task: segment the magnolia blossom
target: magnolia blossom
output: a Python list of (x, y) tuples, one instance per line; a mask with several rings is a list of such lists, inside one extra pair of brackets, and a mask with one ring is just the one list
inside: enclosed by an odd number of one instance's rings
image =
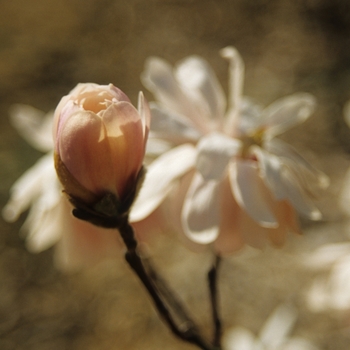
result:
[[(21, 230), (26, 237), (27, 246), (30, 251), (37, 253), (55, 245), (55, 257), (56, 263), (59, 268), (72, 270), (96, 263), (105, 258), (119, 256), (121, 245), (117, 235), (108, 229), (101, 228), (75, 218), (71, 213), (73, 208), (66, 196), (62, 196), (62, 186), (58, 180), (54, 165), (52, 129), (53, 125), (53, 112), (46, 114), (32, 107), (25, 105), (15, 105), (10, 111), (11, 121), (22, 137), (26, 139), (31, 146), (47, 154), (40, 158), (35, 165), (24, 173), (12, 186), (10, 199), (3, 210), (3, 216), (7, 221), (12, 222), (16, 220), (20, 214), (29, 208), (29, 214)], [(127, 97), (119, 90), (111, 86), (103, 87), (93, 84), (81, 84), (72, 91), (92, 94), (95, 90), (99, 94), (103, 90), (112, 89), (118, 96), (113, 96), (110, 100), (121, 95), (124, 100), (123, 104), (129, 103)], [(138, 110), (139, 119), (146, 121), (144, 125), (142, 121), (142, 152), (144, 152), (144, 141), (146, 137), (149, 113), (141, 94), (140, 96)], [(123, 195), (122, 185), (114, 183), (107, 188), (119, 195)], [(110, 102), (102, 100), (107, 94), (103, 93), (94, 99), (106, 106)], [(125, 130), (127, 116), (123, 115), (120, 129)], [(138, 157), (132, 168), (137, 172), (140, 166)], [(129, 119), (132, 124), (135, 112), (129, 105), (125, 109), (129, 108), (133, 114)], [(69, 105), (73, 95), (62, 99)], [(63, 108), (62, 101), (55, 112), (59, 113)], [(97, 188), (84, 184), (92, 192)], [(60, 124), (56, 122), (54, 129), (57, 133)], [(100, 126), (101, 136), (105, 130)], [(93, 184), (94, 177), (90, 177), (91, 184)], [(56, 150), (59, 147), (56, 140)], [(139, 121), (135, 124), (140, 125)]]
[(150, 119), (150, 112), (141, 92), (139, 99), (141, 114), (137, 111), (128, 98), (123, 92), (111, 84), (106, 86), (94, 84), (79, 84), (67, 96), (63, 97), (55, 111), (54, 124), (55, 157), (57, 174), (65, 190), (69, 196), (87, 202), (92, 202), (106, 193), (112, 193), (121, 203), (137, 185), (137, 180), (143, 163)]
[(179, 212), (178, 220), (184, 233), (194, 242), (202, 244), (214, 243), (215, 249), (221, 254), (239, 249), (246, 243), (260, 247), (269, 239), (276, 245), (284, 243), (287, 232), (300, 232), (295, 210), (311, 219), (320, 219), (322, 215), (312, 201), (321, 188), (327, 187), (327, 178), (310, 165), (288, 145), (274, 137), (306, 120), (312, 113), (315, 107), (315, 98), (307, 93), (298, 93), (280, 99), (264, 109), (242, 95), (244, 66), (239, 54), (232, 46), (221, 50), (221, 55), (230, 62), (229, 96), (227, 100), (214, 72), (205, 60), (197, 56), (191, 56), (178, 63), (174, 68), (161, 58), (149, 58), (142, 78), (145, 86), (155, 95), (156, 102), (151, 104), (152, 118), (151, 137), (162, 142), (163, 147), (169, 149), (149, 166), (145, 181), (131, 215), (133, 221), (142, 220), (171, 196), (180, 209), (173, 207), (168, 217)]
[(225, 350), (317, 350), (317, 347), (310, 342), (300, 337), (288, 337), (297, 319), (297, 313), (295, 309), (289, 305), (283, 304), (276, 308), (272, 314), (268, 318), (257, 336), (247, 329), (242, 327), (238, 327), (228, 330), (224, 335), (223, 341)]

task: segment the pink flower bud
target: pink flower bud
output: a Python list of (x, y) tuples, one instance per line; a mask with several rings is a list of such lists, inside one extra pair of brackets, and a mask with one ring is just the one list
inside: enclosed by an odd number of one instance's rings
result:
[(131, 104), (129, 99), (122, 91), (111, 84), (107, 85), (89, 84), (78, 84), (68, 95), (63, 97), (56, 109), (54, 119), (55, 162), (58, 176), (66, 192), (71, 199), (76, 199), (86, 204), (92, 204), (107, 194), (112, 194), (121, 203), (128, 196), (130, 191), (135, 190), (142, 166), (150, 121), (150, 113), (147, 103), (140, 92), (138, 110)]

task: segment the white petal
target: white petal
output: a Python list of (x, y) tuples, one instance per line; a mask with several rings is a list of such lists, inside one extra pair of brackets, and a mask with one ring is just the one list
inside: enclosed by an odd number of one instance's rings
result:
[(329, 289), (329, 285), (328, 280), (324, 277), (319, 277), (314, 280), (310, 289), (308, 290), (306, 299), (307, 299), (308, 308), (313, 312), (320, 312), (329, 309), (331, 297), (332, 297)]
[(297, 93), (290, 96), (280, 99), (273, 103), (264, 110), (261, 117), (262, 121), (266, 129), (266, 135), (270, 138), (287, 130), (305, 121), (314, 111), (316, 103), (315, 98), (311, 94), (305, 93)]
[(161, 156), (151, 163), (151, 164), (147, 169), (145, 180), (130, 213), (130, 220), (133, 222), (139, 221), (145, 218), (156, 209), (165, 198), (172, 188), (172, 183), (190, 170), (194, 166), (195, 162), (196, 151), (194, 147), (188, 144), (185, 144), (171, 150)]
[[(323, 216), (309, 197), (308, 192), (312, 194), (312, 186), (315, 186), (314, 176), (317, 180), (319, 177), (312, 172), (311, 173), (312, 167), (308, 168), (302, 163), (291, 162), (287, 157), (282, 157), (276, 158), (272, 155), (262, 151), (257, 148), (253, 148), (253, 152), (257, 155), (262, 167), (265, 183), (271, 188), (277, 199), (285, 199), (289, 200), (297, 211), (301, 214), (313, 220), (320, 220)], [(311, 182), (310, 177), (313, 176), (314, 183)], [(322, 177), (319, 181), (322, 183)], [(272, 145), (272, 142), (267, 143)]]
[(198, 108), (196, 101), (193, 101), (189, 95), (185, 95), (174, 75), (173, 69), (166, 61), (159, 58), (151, 57), (146, 61), (145, 70), (141, 76), (141, 79), (143, 83), (155, 96), (158, 102), (163, 105), (168, 109), (173, 111), (178, 114), (183, 115), (192, 120), (200, 130), (207, 131), (209, 126), (203, 123), (201, 112)]
[(220, 54), (229, 61), (230, 65), (229, 94), (229, 106), (227, 115), (228, 115), (226, 126), (228, 128), (227, 133), (228, 135), (232, 135), (235, 128), (238, 122), (239, 114), (240, 113), (243, 89), (244, 75), (244, 63), (238, 51), (233, 47), (229, 46), (221, 50)]
[(283, 165), (278, 157), (266, 152), (259, 147), (252, 147), (252, 153), (256, 155), (260, 165), (261, 175), (265, 182), (272, 192), (277, 200), (285, 199), (285, 195), (284, 186), (283, 182), (281, 178), (282, 170)]
[(53, 176), (56, 177), (54, 166), (53, 155), (49, 153), (38, 160), (36, 164), (25, 172), (13, 185), (10, 191), (10, 199), (4, 208), (2, 213), (5, 220), (11, 222), (15, 221), (22, 212), (26, 210), (29, 206), (42, 192), (43, 185), (48, 179), (52, 179)]
[(220, 218), (219, 183), (213, 180), (205, 181), (200, 173), (196, 173), (193, 178), (184, 202), (182, 213), (182, 224), (185, 234), (192, 240), (197, 243), (206, 244), (213, 242), (217, 238), (219, 231)]
[(175, 74), (183, 90), (191, 96), (193, 100), (197, 101), (197, 104), (202, 107), (208, 118), (221, 120), (224, 114), (226, 107), (226, 103), (223, 90), (213, 70), (205, 60), (196, 56), (191, 56), (178, 63)]
[(166, 141), (163, 139), (159, 139), (154, 136), (152, 132), (151, 132), (149, 136), (148, 140), (146, 144), (146, 154), (147, 156), (156, 157), (168, 151), (172, 148), (172, 144), (170, 142)]
[(350, 259), (348, 256), (338, 261), (331, 272), (331, 277), (329, 281), (329, 284), (331, 288), (331, 296), (330, 294), (332, 308), (339, 310), (350, 309)]
[(242, 144), (237, 140), (230, 138), (224, 134), (212, 133), (201, 138), (197, 146), (198, 153), (196, 163), (196, 167), (205, 180), (216, 179), (214, 180), (219, 180), (223, 177), (229, 162), (232, 157), (238, 154)]
[(329, 178), (325, 174), (318, 170), (314, 167), (299, 154), (293, 147), (282, 141), (275, 138), (267, 142), (265, 142), (264, 146), (266, 149), (282, 158), (281, 161), (285, 163), (290, 169), (290, 170), (294, 170), (294, 175), (297, 176), (303, 186), (313, 194), (317, 194), (320, 189), (326, 189), (329, 185)]
[(51, 112), (47, 114), (39, 110), (28, 105), (20, 104), (16, 104), (10, 107), (10, 120), (19, 133), (28, 143), (39, 151), (46, 152), (53, 149), (52, 129), (53, 117), (53, 113)]
[(194, 142), (198, 140), (201, 135), (201, 133), (189, 119), (181, 115), (164, 108), (157, 104), (151, 103), (152, 118), (151, 125), (151, 129), (154, 134), (158, 137), (163, 138), (171, 142), (178, 144), (188, 142)]
[[(33, 205), (27, 218), (21, 230), (26, 232), (26, 242), (27, 248), (30, 252), (37, 253), (46, 250), (58, 242), (62, 235), (63, 221), (68, 219), (62, 216), (60, 202), (68, 199), (62, 196), (61, 195), (59, 199), (53, 206), (53, 204), (45, 206), (44, 200), (37, 202)], [(70, 212), (66, 215), (71, 215)]]
[(259, 175), (259, 171), (256, 162), (243, 160), (238, 160), (230, 163), (230, 171), (229, 171), (231, 187), (235, 198), (238, 204), (257, 222), (264, 227), (277, 227), (278, 223), (274, 215), (271, 211), (264, 192), (262, 188), (262, 180)]
[(260, 332), (260, 336), (261, 342), (265, 345), (267, 349), (277, 349), (285, 340), (287, 336), (290, 332), (296, 321), (297, 317), (297, 312), (295, 308), (287, 304), (283, 304), (278, 306), (275, 310), (269, 317), (262, 328)]
[(255, 340), (256, 342), (254, 335), (248, 329), (241, 327), (237, 327), (231, 330), (230, 330), (225, 334), (224, 335), (223, 340), (224, 348), (227, 350), (255, 350)]
[(138, 98), (138, 111), (141, 118), (142, 123), (143, 127), (143, 135), (146, 143), (147, 139), (149, 132), (151, 120), (151, 113), (149, 105), (142, 92), (140, 90)]
[(283, 178), (284, 190), (285, 194), (285, 198), (289, 200), (297, 211), (301, 214), (307, 217), (312, 220), (319, 220), (323, 217), (321, 213), (311, 200), (312, 199), (308, 198), (303, 189), (298, 181), (292, 173), (286, 169), (282, 174)]
[(244, 96), (242, 99), (239, 111), (239, 118), (236, 125), (236, 129), (235, 134), (242, 135), (242, 136), (253, 135), (261, 126), (261, 115), (263, 110), (262, 106), (258, 104), (250, 98)]
[(310, 268), (317, 270), (329, 269), (337, 260), (350, 254), (350, 243), (335, 243), (333, 244), (329, 244), (322, 246), (311, 253), (308, 253), (305, 259), (305, 264)]

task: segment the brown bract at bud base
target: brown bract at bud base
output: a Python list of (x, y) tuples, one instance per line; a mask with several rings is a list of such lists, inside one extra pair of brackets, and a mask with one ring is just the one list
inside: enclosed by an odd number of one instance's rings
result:
[(143, 182), (145, 175), (145, 168), (142, 166), (135, 181), (131, 182), (127, 191), (127, 195), (122, 199), (118, 198), (115, 194), (108, 192), (98, 195), (95, 194), (88, 190), (77, 181), (70, 173), (67, 168), (61, 160), (59, 155), (55, 154), (54, 157), (55, 165), (57, 174), (64, 188), (63, 192), (68, 196), (69, 201), (73, 204), (74, 208), (72, 212), (75, 217), (81, 220), (87, 221), (97, 226), (108, 228), (118, 228), (127, 219), (132, 203), (134, 202)]

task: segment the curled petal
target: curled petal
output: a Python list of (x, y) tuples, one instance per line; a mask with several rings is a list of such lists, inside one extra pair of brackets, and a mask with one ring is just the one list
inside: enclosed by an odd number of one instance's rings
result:
[(10, 107), (10, 118), (12, 125), (16, 128), (19, 133), (29, 144), (35, 148), (40, 151), (45, 152), (52, 150), (53, 146), (52, 134), (53, 112), (51, 112), (45, 115), (42, 111), (36, 109), (30, 106), (22, 104), (16, 104)]
[(230, 168), (229, 172), (231, 187), (235, 198), (239, 205), (257, 222), (262, 226), (271, 228), (279, 226), (276, 218), (271, 209), (271, 205), (270, 200), (263, 185), (262, 180), (259, 175), (259, 170), (255, 161), (237, 160), (230, 163)]
[(219, 182), (212, 180), (206, 181), (199, 172), (195, 174), (185, 199), (182, 214), (182, 224), (185, 234), (192, 240), (197, 243), (206, 244), (213, 242), (217, 237), (219, 233), (220, 217), (220, 200), (219, 196), (220, 192)]
[(316, 104), (315, 98), (311, 94), (305, 93), (297, 93), (278, 100), (266, 108), (264, 110), (261, 117), (261, 124), (266, 130), (266, 134), (267, 138), (271, 138), (276, 135), (280, 134), (289, 129), (305, 121), (314, 111)]
[(205, 180), (220, 180), (224, 175), (230, 160), (233, 156), (237, 155), (241, 147), (241, 143), (237, 140), (230, 138), (224, 134), (212, 133), (201, 138), (197, 146), (198, 153), (196, 163), (196, 167)]
[(193, 168), (195, 163), (196, 149), (187, 143), (171, 150), (161, 156), (151, 163), (147, 170), (144, 182), (134, 204), (133, 204), (130, 215), (130, 220), (133, 222), (139, 221), (145, 218), (157, 208), (171, 190), (173, 182)]
[(183, 90), (192, 97), (203, 110), (203, 115), (210, 119), (221, 121), (223, 117), (226, 106), (226, 102), (223, 90), (214, 72), (207, 62), (201, 58), (196, 56), (190, 56), (179, 63), (176, 69), (175, 74)]
[(244, 76), (244, 63), (237, 49), (233, 47), (229, 46), (221, 50), (221, 56), (229, 61), (230, 65), (229, 67), (230, 71), (229, 90), (229, 101), (228, 116), (226, 126), (228, 128), (227, 133), (229, 135), (233, 135), (235, 129), (239, 123), (238, 119), (241, 107), (242, 99)]
[(178, 144), (186, 142), (194, 142), (198, 140), (201, 135), (200, 131), (196, 127), (189, 119), (181, 115), (167, 109), (161, 107), (160, 105), (154, 103), (151, 104), (152, 116), (152, 133), (173, 143)]

